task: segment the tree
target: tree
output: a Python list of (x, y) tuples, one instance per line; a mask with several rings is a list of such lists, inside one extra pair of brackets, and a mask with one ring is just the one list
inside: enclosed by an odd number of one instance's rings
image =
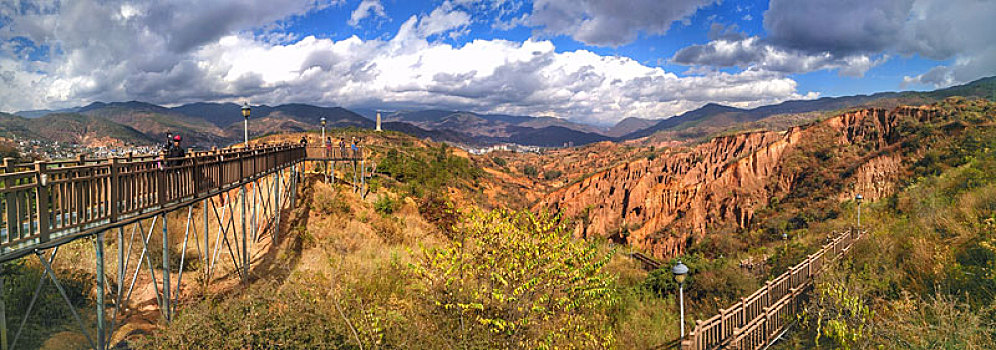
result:
[(470, 348), (606, 348), (613, 340), (606, 309), (614, 305), (618, 299), (614, 277), (602, 270), (613, 253), (600, 254), (596, 245), (572, 238), (557, 216), (499, 209), (489, 212), (475, 210), (466, 215), (455, 231), (454, 239), (444, 247), (424, 250), (421, 259), (410, 267), (420, 282), (419, 293), (425, 300), (439, 336), (456, 338), (452, 341)]
[(538, 171), (534, 166), (530, 165), (526, 165), (522, 170), (523, 174), (529, 177), (535, 177), (538, 175)]

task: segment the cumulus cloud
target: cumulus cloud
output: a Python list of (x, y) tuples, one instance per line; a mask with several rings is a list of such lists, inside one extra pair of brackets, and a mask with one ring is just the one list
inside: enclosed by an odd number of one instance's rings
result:
[(869, 69), (883, 62), (888, 58), (884, 56), (874, 60), (869, 56), (860, 54), (838, 57), (828, 52), (810, 54), (800, 50), (779, 47), (765, 42), (758, 37), (739, 38), (735, 35), (726, 34), (726, 38), (719, 38), (702, 45), (693, 45), (679, 50), (671, 60), (676, 63), (691, 65), (701, 65), (717, 67), (738, 67), (745, 68), (752, 67), (774, 72), (789, 73), (802, 73), (825, 69), (838, 71), (841, 75), (852, 76), (862, 76)]
[(386, 17), (386, 14), (380, 0), (363, 0), (351, 14), (348, 24), (352, 26), (357, 26), (360, 21), (371, 16), (378, 17)]
[[(215, 42), (232, 32), (255, 27), (260, 23), (274, 24), (288, 18), (333, 5), (338, 1), (292, 0), (275, 0), (248, 7), (238, 0), (220, 0), (208, 2), (181, 0), (146, 2), (75, 0), (71, 1), (21, 2), (0, 2), (0, 42), (25, 41), (46, 52), (38, 59), (3, 60), (0, 74), (9, 75), (21, 84), (0, 86), (0, 94), (8, 108), (65, 107), (80, 100), (123, 100), (133, 96), (142, 97), (153, 92), (174, 89), (179, 96), (190, 90), (200, 90), (199, 86), (169, 86), (180, 76), (190, 72), (190, 53), (205, 44)], [(157, 76), (165, 78), (158, 88), (153, 86)], [(17, 57), (9, 51), (2, 53), (2, 57)]]
[(371, 105), (402, 108), (447, 108), (502, 113), (561, 116), (579, 121), (602, 124), (612, 123), (628, 116), (665, 117), (698, 107), (707, 102), (752, 106), (815, 96), (797, 94), (795, 82), (780, 75), (752, 70), (736, 74), (712, 73), (700, 76), (680, 77), (659, 68), (647, 67), (629, 58), (598, 55), (584, 50), (558, 53), (550, 41), (475, 40), (460, 47), (429, 41), (417, 35), (422, 22), (414, 17), (403, 24), (396, 37), (386, 41), (352, 38), (340, 41), (309, 37), (290, 45), (270, 45), (245, 35), (226, 37), (215, 45), (208, 45), (195, 56), (212, 63), (212, 70), (228, 85), (219, 89), (226, 92), (236, 80), (251, 74), (258, 74), (262, 91), (252, 100), (276, 103), (303, 101), (322, 101), (326, 103), (351, 106)]
[[(275, 35), (248, 26), (219, 35), (213, 30), (185, 36), (182, 45), (173, 45), (176, 33), (152, 29), (169, 27), (171, 22), (155, 24), (145, 19), (164, 10), (152, 4), (136, 7), (104, 1), (81, 8), (62, 6), (28, 20), (18, 17), (16, 30), (5, 30), (6, 36), (25, 36), (54, 47), (51, 60), (36, 60), (0, 55), (0, 110), (68, 107), (96, 100), (117, 101), (136, 99), (165, 105), (199, 101), (223, 101), (248, 98), (255, 102), (273, 104), (296, 102), (357, 107), (402, 108), (447, 108), (482, 112), (560, 116), (583, 122), (609, 124), (630, 116), (660, 118), (675, 115), (711, 102), (750, 107), (793, 99), (816, 97), (814, 93), (799, 94), (796, 82), (780, 73), (749, 68), (739, 73), (710, 72), (683, 77), (656, 67), (649, 67), (627, 57), (603, 56), (587, 50), (559, 52), (551, 41), (474, 40), (457, 46), (433, 38), (465, 31), (471, 20), (458, 2), (446, 2), (428, 14), (413, 16), (404, 22), (393, 37), (365, 40), (355, 36), (340, 40), (324, 38)], [(298, 7), (285, 9), (282, 17), (269, 12), (270, 23), (315, 9), (313, 1), (301, 1)], [(189, 22), (192, 14), (174, 14), (174, 27)], [(83, 30), (87, 35), (63, 32), (69, 30)]]
[(825, 69), (837, 69), (841, 75), (860, 76), (869, 69), (896, 55), (909, 56), (916, 55), (935, 60), (954, 60), (954, 64), (934, 68), (918, 76), (906, 77), (903, 84), (928, 84), (946, 86), (969, 81), (996, 72), (993, 50), (996, 43), (996, 1), (957, 0), (771, 0), (763, 20), (767, 38), (712, 38), (708, 44), (688, 46), (675, 54), (673, 62), (692, 65), (756, 67), (786, 73), (801, 73)]
[(769, 8), (764, 15), (764, 26), (772, 42), (782, 47), (792, 48), (810, 52), (830, 52), (837, 55), (844, 55), (856, 53), (879, 52), (891, 46), (900, 34), (911, 11), (914, 0), (771, 0)]
[[(451, 2), (447, 1), (435, 9), (426, 17), (421, 20), (417, 29), (420, 36), (427, 37), (451, 31), (455, 29), (466, 28), (471, 22), (471, 16), (467, 13), (461, 10), (455, 9)], [(466, 30), (454, 32), (451, 36), (455, 37), (466, 33)]]
[(535, 0), (527, 24), (537, 27), (540, 33), (555, 35), (567, 35), (584, 44), (600, 46), (619, 46), (633, 41), (640, 32), (648, 34), (665, 34), (674, 22), (685, 20), (700, 8), (716, 2), (716, 0), (630, 0), (626, 1), (608, 0)]

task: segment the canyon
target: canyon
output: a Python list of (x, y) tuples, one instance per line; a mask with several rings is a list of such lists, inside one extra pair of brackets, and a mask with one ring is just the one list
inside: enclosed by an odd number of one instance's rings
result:
[[(624, 162), (553, 191), (534, 206), (534, 210), (562, 211), (564, 217), (575, 218), (574, 234), (579, 237), (601, 236), (646, 250), (659, 259), (680, 255), (692, 243), (712, 234), (734, 234), (756, 228), (759, 222), (756, 213), (788, 198), (810, 196), (812, 188), (800, 184), (815, 182), (832, 191), (827, 196), (843, 202), (860, 193), (867, 199), (874, 200), (890, 194), (918, 153), (916, 142), (906, 142), (909, 126), (941, 121), (948, 114), (933, 106), (902, 106), (891, 109), (871, 108), (844, 113), (807, 125), (790, 128), (786, 131), (757, 131), (717, 137), (698, 145), (663, 149), (658, 155)], [(816, 172), (834, 172), (816, 180)]]

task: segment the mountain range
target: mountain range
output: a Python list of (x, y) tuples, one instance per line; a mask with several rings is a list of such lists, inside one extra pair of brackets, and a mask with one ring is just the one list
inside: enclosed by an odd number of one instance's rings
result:
[[(926, 92), (885, 92), (877, 94), (790, 101), (751, 109), (744, 109), (710, 103), (682, 114), (661, 120), (626, 118), (611, 127), (601, 127), (573, 122), (567, 119), (545, 116), (523, 116), (443, 110), (422, 110), (381, 112), (383, 129), (408, 133), (423, 138), (475, 146), (506, 142), (547, 147), (561, 146), (570, 142), (576, 145), (605, 141), (621, 141), (639, 139), (654, 135), (670, 140), (681, 140), (696, 136), (712, 135), (754, 123), (778, 119), (773, 117), (792, 115), (788, 124), (799, 124), (820, 118), (820, 112), (839, 111), (861, 107), (894, 107), (899, 105), (929, 103), (951, 96), (978, 97), (996, 99), (996, 77), (988, 77), (964, 85)], [(190, 145), (203, 147), (228, 145), (243, 139), (243, 119), (240, 105), (232, 103), (195, 103), (174, 107), (165, 107), (137, 101), (107, 103), (97, 102), (81, 107), (56, 110), (19, 111), (13, 115), (0, 113), (0, 136), (83, 143), (150, 144), (162, 139), (167, 131), (182, 134)], [(318, 130), (321, 117), (326, 117), (328, 128), (374, 128), (377, 110), (317, 106), (305, 104), (285, 104), (276, 106), (260, 105), (252, 106), (248, 133), (253, 137), (276, 133)]]

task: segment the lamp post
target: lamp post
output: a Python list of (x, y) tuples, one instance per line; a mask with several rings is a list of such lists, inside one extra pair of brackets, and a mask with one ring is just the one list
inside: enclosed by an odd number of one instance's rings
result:
[(860, 193), (855, 196), (855, 200), (857, 205), (857, 227), (860, 233), (861, 227), (861, 210), (860, 210), (863, 197)]
[(250, 108), (247, 101), (245, 101), (243, 106), (241, 110), (244, 118), (244, 135), (245, 147), (248, 148), (249, 146), (248, 142), (249, 140), (248, 126), (248, 122), (250, 114)]
[[(326, 153), (326, 157), (331, 157), (331, 154), (329, 154), (329, 148), (330, 144), (326, 143), (326, 135), (325, 130), (327, 121), (326, 117), (321, 117), (320, 120), (322, 131), (320, 142), (321, 145), (325, 145)], [(323, 161), (322, 164), (325, 168), (323, 172), (325, 173), (325, 181), (327, 184), (328, 180), (329, 167), (327, 161)], [(334, 183), (334, 168), (333, 171), (333, 181)], [(334, 161), (332, 162), (333, 166), (334, 166)]]
[(679, 259), (677, 263), (672, 269), (672, 274), (673, 272), (675, 280), (679, 285), (679, 294), (680, 316), (680, 333), (682, 339), (685, 335), (684, 314), (683, 293), (683, 286), (689, 270), (687, 266), (683, 264)]
[(321, 117), (320, 119), (320, 123), (322, 128), (322, 134), (321, 141), (324, 145), (325, 139), (325, 131), (327, 120), (325, 117)]

